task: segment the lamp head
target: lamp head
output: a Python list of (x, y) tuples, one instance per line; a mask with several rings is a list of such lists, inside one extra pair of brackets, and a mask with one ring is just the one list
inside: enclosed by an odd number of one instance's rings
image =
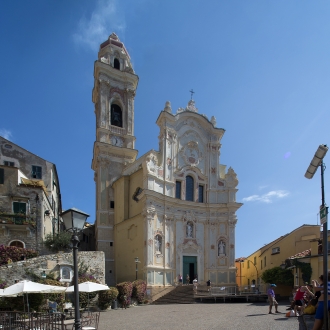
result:
[(305, 177), (308, 179), (314, 178), (313, 177), (316, 172), (318, 167), (321, 165), (322, 161), (326, 154), (328, 150), (328, 147), (325, 145), (320, 145), (317, 150), (305, 174)]
[(63, 221), (67, 231), (77, 232), (81, 231), (84, 227), (86, 220), (89, 216), (88, 214), (80, 210), (75, 208), (72, 208), (65, 211), (61, 214)]

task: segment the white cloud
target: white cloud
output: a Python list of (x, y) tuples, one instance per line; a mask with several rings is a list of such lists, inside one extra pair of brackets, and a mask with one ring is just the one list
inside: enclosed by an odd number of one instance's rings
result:
[(276, 199), (278, 199), (286, 197), (289, 195), (289, 192), (284, 190), (278, 190), (274, 191), (271, 191), (265, 194), (261, 195), (252, 195), (248, 197), (243, 198), (243, 202), (256, 202), (271, 203)]
[(6, 139), (9, 140), (11, 140), (12, 136), (12, 134), (9, 130), (5, 129), (0, 129), (0, 136), (1, 136)]
[(120, 14), (117, 9), (116, 4), (116, 0), (98, 0), (95, 9), (92, 13), (90, 19), (83, 17), (80, 20), (78, 24), (77, 31), (73, 34), (73, 38), (76, 43), (83, 46), (88, 45), (93, 51), (97, 50), (101, 42), (105, 41), (112, 32), (123, 34), (125, 30), (126, 26), (124, 18)]

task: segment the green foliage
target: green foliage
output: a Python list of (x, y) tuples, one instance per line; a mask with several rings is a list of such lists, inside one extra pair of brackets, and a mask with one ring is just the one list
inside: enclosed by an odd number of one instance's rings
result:
[[(85, 293), (87, 292), (79, 292), (79, 301), (81, 308), (86, 308), (88, 304), (88, 300), (94, 299), (96, 297), (97, 293), (98, 292)], [(89, 281), (90, 282), (99, 283), (93, 276), (86, 273), (82, 274), (78, 277), (78, 284)]]
[(22, 256), (23, 256), (27, 259), (33, 258), (38, 256), (38, 253), (34, 250), (22, 248), (11, 246), (0, 245), (0, 265), (4, 265), (11, 262), (15, 262), (20, 261)]
[(103, 310), (108, 308), (117, 297), (119, 292), (118, 292), (117, 288), (111, 286), (109, 290), (100, 291), (99, 293), (98, 300), (98, 307), (102, 309)]
[(300, 268), (302, 274), (302, 278), (304, 282), (308, 282), (309, 283), (311, 279), (312, 273), (312, 268), (310, 264), (311, 263), (306, 263), (298, 261), (297, 259), (293, 259), (292, 261), (293, 265), (299, 268)]
[(286, 285), (293, 286), (294, 280), (294, 278), (291, 270), (289, 269), (284, 269), (284, 270), (279, 267), (275, 267), (270, 269), (266, 270), (262, 273), (261, 278), (265, 283), (272, 283)]
[(51, 234), (46, 235), (45, 239), (43, 243), (47, 248), (48, 249), (53, 252), (65, 251), (71, 249), (72, 245), (71, 240), (71, 234), (68, 232), (61, 232), (54, 236)]
[(40, 312), (41, 308), (42, 304), (43, 306), (45, 301), (44, 294), (40, 293), (30, 293), (29, 295), (28, 293), (28, 298), (30, 311), (33, 311)]
[(143, 303), (145, 300), (146, 294), (146, 290), (147, 286), (145, 281), (141, 280), (137, 280), (132, 283), (133, 285), (132, 297), (137, 299), (138, 303)]

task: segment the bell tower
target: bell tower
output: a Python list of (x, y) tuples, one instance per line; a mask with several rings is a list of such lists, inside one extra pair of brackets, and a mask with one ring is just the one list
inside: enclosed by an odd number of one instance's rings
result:
[(96, 250), (105, 252), (105, 275), (106, 283), (111, 286), (115, 285), (115, 256), (114, 251), (116, 242), (114, 240), (114, 210), (116, 206), (112, 185), (120, 176), (125, 165), (135, 161), (138, 152), (134, 148), (135, 144), (134, 127), (134, 99), (138, 81), (138, 77), (133, 70), (129, 55), (124, 45), (113, 32), (106, 41), (101, 44), (97, 59), (94, 65), (94, 86), (92, 94), (92, 100), (95, 105), (96, 125), (96, 141), (94, 141), (92, 167), (94, 174), (94, 180), (96, 184), (96, 213), (95, 228)]

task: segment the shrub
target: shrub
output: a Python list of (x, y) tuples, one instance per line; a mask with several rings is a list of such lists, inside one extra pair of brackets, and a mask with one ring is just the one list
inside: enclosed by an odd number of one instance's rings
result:
[(0, 245), (0, 265), (4, 265), (8, 263), (8, 261), (15, 262), (20, 261), (22, 256), (23, 256), (27, 259), (33, 258), (38, 256), (38, 253), (34, 250), (22, 248), (11, 246)]
[(3, 281), (5, 280), (0, 279), (0, 289), (4, 289), (7, 285), (7, 282)]
[(117, 284), (116, 287), (118, 290), (118, 299), (121, 304), (122, 304), (125, 302), (124, 300), (124, 296), (126, 296), (126, 301), (126, 305), (129, 306), (130, 299), (132, 295), (133, 285), (131, 282), (124, 282)]
[(55, 236), (51, 234), (46, 235), (44, 242), (43, 242), (47, 249), (48, 249), (53, 252), (66, 251), (70, 249), (70, 251), (72, 246), (71, 239), (72, 234), (68, 232), (61, 232), (56, 235)]
[(98, 307), (100, 307), (102, 309), (107, 309), (117, 297), (119, 292), (118, 292), (117, 288), (111, 286), (109, 290), (100, 291), (99, 293), (98, 300)]
[(146, 290), (147, 286), (145, 281), (141, 280), (137, 280), (132, 283), (133, 285), (132, 297), (137, 299), (138, 303), (144, 303), (146, 295)]

